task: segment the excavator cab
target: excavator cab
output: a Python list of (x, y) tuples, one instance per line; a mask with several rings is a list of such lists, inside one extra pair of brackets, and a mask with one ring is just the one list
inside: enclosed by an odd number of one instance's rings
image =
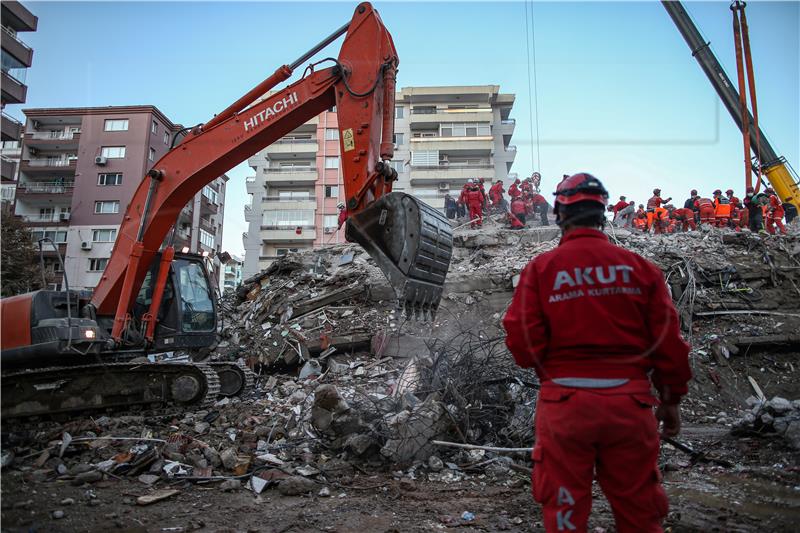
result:
[[(158, 314), (153, 344), (147, 351), (156, 352), (202, 349), (213, 345), (216, 340), (217, 318), (217, 304), (211, 276), (206, 268), (204, 258), (190, 254), (176, 254), (171, 264)], [(133, 315), (134, 325), (140, 325), (152, 302), (158, 270), (161, 263), (158, 255), (147, 274), (134, 304)]]

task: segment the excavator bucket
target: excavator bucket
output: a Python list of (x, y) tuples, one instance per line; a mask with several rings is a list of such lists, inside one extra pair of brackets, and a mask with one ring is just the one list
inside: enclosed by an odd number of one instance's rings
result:
[(408, 315), (425, 320), (433, 317), (437, 311), (452, 253), (452, 229), (447, 219), (438, 211), (410, 195), (398, 192), (392, 192), (382, 197), (360, 212), (349, 217), (346, 228), (346, 239), (359, 243), (377, 263), (395, 290), (400, 306)]

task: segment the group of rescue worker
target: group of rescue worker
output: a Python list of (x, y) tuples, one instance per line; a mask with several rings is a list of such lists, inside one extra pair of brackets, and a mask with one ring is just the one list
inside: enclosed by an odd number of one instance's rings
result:
[(786, 234), (785, 220), (788, 225), (797, 217), (797, 208), (786, 198), (783, 203), (772, 188), (767, 188), (758, 194), (753, 187), (748, 187), (744, 198), (740, 200), (732, 189), (728, 189), (724, 195), (720, 189), (715, 190), (710, 197), (701, 197), (696, 190), (691, 190), (690, 195), (682, 207), (677, 208), (671, 203), (672, 197), (662, 198), (661, 189), (656, 188), (646, 205), (641, 204), (636, 208), (634, 203), (622, 195), (616, 204), (608, 207), (608, 211), (613, 212), (613, 223), (620, 227), (637, 229), (644, 232), (663, 233), (684, 232), (697, 229), (699, 223), (721, 228), (730, 228), (736, 231), (746, 228), (754, 232)]
[(549, 225), (548, 217), (549, 205), (544, 196), (540, 194), (538, 189), (541, 177), (537, 172), (524, 180), (516, 179), (508, 189), (509, 201), (504, 197), (506, 193), (502, 180), (497, 180), (486, 192), (484, 178), (468, 179), (457, 200), (446, 194), (445, 199), (445, 215), (450, 219), (468, 217), (471, 228), (482, 227), (483, 217), (488, 214), (505, 214), (506, 218), (512, 229), (524, 228), (527, 222), (537, 217), (543, 227)]

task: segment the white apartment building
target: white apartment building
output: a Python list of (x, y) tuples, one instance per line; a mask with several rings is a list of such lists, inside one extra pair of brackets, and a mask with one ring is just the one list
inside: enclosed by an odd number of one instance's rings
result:
[[(487, 188), (497, 179), (508, 181), (517, 150), (510, 144), (516, 122), (510, 117), (515, 95), (500, 93), (497, 85), (479, 86), (415, 87), (402, 88), (396, 95), (395, 118), (395, 154), (391, 164), (399, 174), (393, 190), (413, 194), (435, 208), (443, 208), (445, 194), (457, 195), (468, 178), (486, 178)], [(344, 241), (344, 231), (337, 229), (337, 203), (344, 200), (343, 182), (339, 163), (340, 143), (336, 111), (332, 109), (316, 117), (248, 160), (256, 175), (247, 179), (247, 191), (252, 199), (245, 212), (249, 230), (244, 237), (245, 257), (243, 274), (245, 279), (261, 271), (277, 258), (290, 252)]]

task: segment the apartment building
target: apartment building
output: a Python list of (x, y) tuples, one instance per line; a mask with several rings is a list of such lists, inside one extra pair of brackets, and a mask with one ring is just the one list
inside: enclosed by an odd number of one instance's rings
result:
[(0, 129), (2, 136), (0, 147), (0, 202), (7, 206), (14, 202), (15, 184), (20, 153), (20, 138), (23, 127), (22, 123), (9, 114), (5, 106), (25, 103), (27, 94), (26, 76), (27, 70), (32, 64), (33, 50), (20, 38), (19, 33), (36, 31), (39, 19), (17, 1), (4, 1), (0, 9), (0, 23), (2, 30), (0, 37), (2, 48), (1, 89), (2, 123)]
[[(91, 289), (96, 286), (108, 262), (122, 218), (133, 195), (148, 170), (168, 151), (182, 126), (174, 123), (154, 106), (112, 106), (96, 108), (27, 109), (16, 194), (15, 213), (27, 222), (35, 242), (44, 237), (50, 238), (63, 258), (70, 288)], [(220, 251), (224, 216), (224, 201), (227, 176), (223, 175), (204, 188), (181, 210), (172, 235), (166, 238), (179, 250), (215, 255)], [(55, 288), (62, 288), (63, 275), (53, 246), (44, 244), (45, 267)]]
[(226, 257), (222, 260), (223, 270), (223, 274), (220, 281), (220, 289), (222, 293), (236, 290), (236, 288), (240, 286), (243, 280), (243, 268), (244, 260), (236, 255), (228, 254), (222, 254)]
[[(396, 96), (395, 119), (395, 154), (391, 163), (399, 175), (393, 189), (413, 194), (436, 208), (443, 208), (445, 193), (457, 195), (468, 178), (484, 178), (488, 181), (507, 180), (516, 155), (516, 148), (510, 144), (516, 123), (510, 117), (515, 95), (499, 93), (499, 85), (482, 86), (414, 87), (403, 88)], [(344, 241), (344, 231), (337, 229), (337, 203), (344, 200), (340, 162), (340, 143), (336, 111), (332, 109), (321, 114), (248, 160), (256, 175), (247, 179), (247, 189), (252, 201), (245, 208), (248, 231), (244, 236), (245, 256), (244, 279), (262, 270), (278, 257), (290, 252)]]

